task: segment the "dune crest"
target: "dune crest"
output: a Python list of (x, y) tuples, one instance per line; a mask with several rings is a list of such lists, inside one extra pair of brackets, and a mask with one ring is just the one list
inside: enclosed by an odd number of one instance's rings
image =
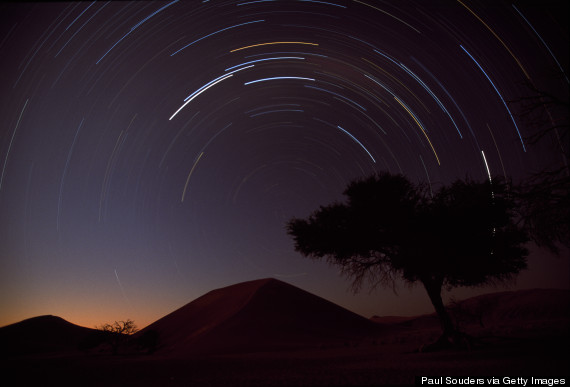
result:
[(269, 278), (241, 283), (214, 290), (204, 295), (146, 327), (140, 334), (153, 330), (159, 334), (159, 351), (173, 353), (209, 353), (266, 351), (318, 345), (322, 343), (340, 342), (353, 339), (375, 332), (378, 327), (366, 319), (324, 299), (279, 280)]

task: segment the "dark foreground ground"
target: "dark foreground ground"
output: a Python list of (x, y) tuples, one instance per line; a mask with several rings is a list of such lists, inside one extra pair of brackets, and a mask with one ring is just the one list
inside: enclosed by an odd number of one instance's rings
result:
[(420, 344), (434, 337), (436, 331), (410, 330), (388, 333), (383, 337), (361, 343), (349, 343), (294, 351), (218, 356), (170, 356), (158, 353), (151, 355), (121, 355), (113, 356), (100, 352), (9, 357), (1, 360), (3, 380), (13, 380), (7, 385), (14, 386), (348, 386), (412, 385), (416, 375), (469, 376), (536, 376), (561, 377), (569, 375), (570, 353), (569, 349), (568, 320), (554, 324), (532, 324), (522, 327), (508, 327), (490, 332), (482, 330), (477, 333), (481, 341), (471, 350), (449, 350), (432, 353), (420, 353), (416, 351)]

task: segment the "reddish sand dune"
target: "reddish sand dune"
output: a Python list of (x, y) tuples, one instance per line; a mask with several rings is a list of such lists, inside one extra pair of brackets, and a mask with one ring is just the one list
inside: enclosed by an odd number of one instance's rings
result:
[[(475, 318), (480, 318), (482, 323), (487, 325), (512, 321), (525, 321), (550, 320), (570, 317), (570, 291), (562, 289), (528, 289), (530, 290), (508, 291), (482, 295), (470, 298), (457, 303), (457, 308), (460, 313), (465, 312)], [(450, 306), (453, 312), (453, 305)]]
[(159, 352), (173, 354), (246, 352), (275, 350), (348, 341), (375, 332), (378, 327), (366, 319), (335, 304), (286, 283), (273, 279), (263, 279), (238, 284), (212, 291), (157, 321), (143, 330), (140, 334), (153, 330), (159, 334)]
[[(514, 329), (521, 329), (536, 328), (549, 329), (553, 327), (561, 328), (566, 336), (570, 330), (568, 323), (570, 319), (570, 290), (564, 289), (529, 289), (525, 290), (499, 292), (477, 296), (460, 301), (449, 303), (447, 307), (452, 319), (461, 330), (478, 335), (502, 335), (506, 332), (515, 333)], [(441, 328), (436, 313), (412, 317), (386, 316), (373, 316), (370, 320), (383, 327), (383, 336), (390, 335), (394, 336), (399, 333), (403, 335), (408, 335), (410, 331), (430, 331), (439, 333)]]

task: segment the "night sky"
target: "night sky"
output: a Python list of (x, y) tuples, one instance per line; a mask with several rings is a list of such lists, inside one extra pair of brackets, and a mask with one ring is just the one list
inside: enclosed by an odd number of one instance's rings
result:
[[(212, 289), (248, 280), (275, 276), (363, 315), (411, 315), (433, 311), (423, 288), (400, 286), (398, 297), (389, 289), (351, 295), (349, 281), (339, 276), (337, 268), (300, 256), (284, 228), (291, 217), (305, 217), (318, 207), (340, 199), (348, 181), (382, 171), (406, 174), (413, 182), (428, 182), (434, 189), (457, 178), (487, 179), (490, 175), (508, 175), (516, 181), (562, 160), (560, 145), (549, 139), (535, 146), (524, 141), (530, 132), (511, 101), (529, 94), (525, 80), (552, 92), (568, 91), (568, 76), (556, 79), (552, 74), (568, 68), (568, 30), (566, 8), (547, 2), (459, 1), (294, 0), (139, 2), (3, 3), (0, 7), (0, 326), (43, 314), (54, 314), (85, 327), (131, 317), (141, 328)], [(528, 267), (511, 288), (569, 287), (568, 261), (533, 248)], [(477, 293), (506, 289), (475, 289)]]

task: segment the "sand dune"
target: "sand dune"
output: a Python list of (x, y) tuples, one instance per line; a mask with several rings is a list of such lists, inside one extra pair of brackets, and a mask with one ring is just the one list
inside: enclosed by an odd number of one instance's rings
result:
[[(434, 337), (439, 333), (439, 323), (435, 314), (411, 317), (389, 316), (374, 316), (369, 320), (315, 295), (276, 279), (262, 279), (237, 284), (211, 291), (151, 324), (134, 336), (139, 337), (150, 331), (158, 334), (158, 353), (175, 356), (268, 351), (305, 348), (341, 347), (347, 344), (372, 341), (385, 342), (397, 341), (404, 337)], [(484, 328), (496, 335), (498, 327), (540, 327), (547, 328), (544, 322), (553, 322), (561, 327), (569, 325), (559, 323), (570, 320), (570, 290), (550, 289), (534, 289), (484, 294), (448, 305), (454, 318), (468, 332)], [(1, 355), (9, 355), (61, 352), (93, 347), (102, 341), (102, 333), (94, 329), (81, 327), (55, 316), (40, 316), (0, 328)]]
[(378, 327), (368, 320), (333, 303), (281, 281), (273, 279), (263, 279), (241, 283), (212, 291), (182, 307), (145, 328), (140, 334), (153, 330), (157, 332), (159, 337), (159, 350), (168, 353), (208, 353), (264, 351), (322, 345), (326, 343), (346, 341), (375, 333)]
[(437, 338), (441, 332), (435, 314), (402, 318), (377, 318), (375, 323), (314, 295), (277, 280), (265, 279), (233, 285), (212, 291), (151, 324), (140, 333), (155, 331), (158, 335), (158, 349), (151, 355), (129, 346), (114, 356), (98, 347), (82, 352), (75, 349), (94, 330), (77, 326), (55, 316), (42, 316), (0, 328), (1, 369), (7, 380), (17, 380), (19, 385), (98, 386), (226, 386), (230, 385), (259, 386), (307, 385), (354, 386), (412, 385), (415, 375), (534, 375), (559, 377), (567, 373), (568, 355), (559, 351), (569, 346), (570, 290), (529, 290), (488, 294), (458, 302), (454, 310), (464, 321), (463, 326), (479, 340), (472, 350), (454, 350), (430, 353), (418, 353), (419, 346)]
[(102, 332), (95, 329), (86, 328), (71, 323), (59, 317), (50, 315), (45, 315), (32, 318), (0, 328), (1, 355), (7, 356), (27, 354), (54, 353), (70, 351), (74, 351), (83, 346), (90, 346), (102, 341)]
[(500, 292), (482, 295), (470, 298), (457, 303), (458, 309), (474, 319), (480, 318), (483, 325), (488, 325), (513, 321), (532, 321), (557, 319), (570, 317), (570, 291), (562, 289), (530, 289), (524, 290)]
[[(448, 303), (446, 306), (453, 320), (461, 329), (469, 332), (478, 331), (482, 328), (492, 328), (525, 325), (545, 326), (544, 322), (552, 322), (557, 323), (570, 320), (570, 289), (527, 289), (522, 290), (491, 293), (472, 297), (467, 299)], [(397, 330), (413, 329), (418, 330), (440, 330), (439, 321), (435, 313), (416, 316), (371, 316), (372, 321), (384, 327), (386, 331), (392, 333)]]

